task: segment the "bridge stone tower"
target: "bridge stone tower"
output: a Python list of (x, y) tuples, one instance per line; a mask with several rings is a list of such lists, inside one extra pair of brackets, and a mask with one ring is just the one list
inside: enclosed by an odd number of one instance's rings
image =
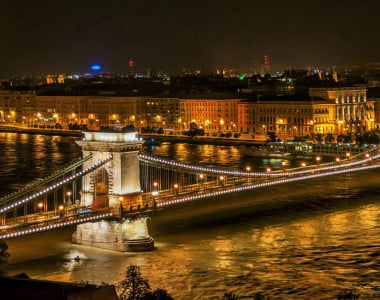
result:
[(102, 167), (84, 176), (82, 182), (81, 200), (82, 205), (91, 206), (96, 208), (107, 207), (113, 209), (115, 217), (114, 221), (105, 221), (82, 224), (77, 226), (77, 230), (72, 237), (74, 243), (121, 251), (149, 250), (153, 248), (153, 240), (148, 233), (147, 221), (148, 217), (140, 215), (133, 218), (124, 218), (122, 212), (139, 209), (143, 207), (140, 183), (138, 154), (143, 142), (136, 137), (136, 132), (125, 133), (121, 132), (84, 132), (84, 138), (76, 142), (82, 149), (83, 157), (92, 156), (83, 164), (83, 169), (87, 169), (98, 162), (112, 155), (112, 159)]
[(137, 208), (138, 205), (142, 205), (141, 191), (139, 173), (138, 151), (141, 147), (143, 142), (137, 139), (135, 132), (128, 133), (116, 132), (84, 132), (84, 139), (76, 142), (81, 146), (84, 158), (92, 154), (92, 158), (84, 163), (83, 169), (90, 167), (99, 161), (112, 155), (113, 159), (102, 168), (83, 177), (82, 186), (82, 203), (88, 205), (100, 205), (103, 203), (97, 203), (97, 198), (107, 197), (105, 205), (112, 208), (117, 208), (120, 204), (120, 198), (121, 196), (124, 208)]

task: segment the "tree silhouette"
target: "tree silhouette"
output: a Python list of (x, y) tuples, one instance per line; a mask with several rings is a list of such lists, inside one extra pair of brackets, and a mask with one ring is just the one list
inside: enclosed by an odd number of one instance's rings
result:
[(10, 255), (8, 251), (8, 246), (6, 242), (2, 240), (0, 242), (0, 276), (4, 276), (7, 274), (6, 269), (6, 268), (8, 264), (8, 260)]
[(119, 289), (120, 291), (119, 296), (120, 300), (142, 300), (150, 294), (150, 287), (148, 281), (142, 277), (139, 266), (130, 265), (126, 271), (125, 278), (119, 282)]

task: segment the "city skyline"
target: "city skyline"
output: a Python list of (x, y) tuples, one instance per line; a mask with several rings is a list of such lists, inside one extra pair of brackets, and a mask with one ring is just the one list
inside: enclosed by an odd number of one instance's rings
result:
[(376, 38), (379, 33), (375, 14), (380, 9), (378, 1), (337, 1), (333, 3), (326, 1), (305, 4), (299, 0), (288, 3), (275, 1), (270, 4), (256, 1), (240, 1), (232, 3), (228, 1), (193, 1), (189, 3), (178, 3), (173, 1), (141, 3), (136, 1), (104, 3), (99, 1), (66, 2), (58, 6), (54, 3), (39, 1), (23, 1), (16, 3), (6, 0), (0, 4), (0, 24), (3, 29), (0, 53), (0, 73), (65, 73), (86, 72), (94, 62), (100, 64), (105, 72), (122, 72), (129, 69), (129, 60), (134, 60), (134, 67), (137, 72), (144, 72), (147, 68), (176, 72), (186, 69), (199, 69), (205, 72), (223, 68), (232, 68), (242, 70), (260, 69), (264, 55), (269, 55), (272, 70), (292, 67), (299, 68), (307, 66), (342, 66), (377, 62), (380, 45)]

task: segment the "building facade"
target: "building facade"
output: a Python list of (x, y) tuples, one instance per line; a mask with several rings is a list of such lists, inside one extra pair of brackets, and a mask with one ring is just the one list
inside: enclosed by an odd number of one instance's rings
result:
[(338, 128), (338, 134), (354, 133), (358, 133), (374, 129), (375, 121), (374, 101), (367, 101), (366, 94), (366, 88), (345, 87), (343, 88), (312, 88), (308, 91), (311, 97), (319, 97), (326, 100), (327, 102), (335, 104), (336, 116), (336, 121)]
[(264, 100), (250, 101), (242, 99), (195, 99), (144, 97), (84, 96), (41, 96), (28, 92), (23, 93), (19, 92), (0, 91), (0, 122), (17, 122), (35, 126), (61, 124), (64, 128), (70, 124), (85, 124), (90, 129), (96, 129), (102, 126), (119, 126), (134, 125), (137, 129), (146, 128), (161, 128), (165, 131), (179, 133), (193, 126), (204, 129), (207, 134), (224, 133), (229, 132), (234, 133), (261, 134), (265, 135), (271, 133), (281, 137), (301, 136), (320, 133), (324, 135), (330, 133), (334, 135), (350, 133), (358, 133), (374, 129), (379, 124), (380, 112), (380, 104), (376, 99), (366, 100), (366, 88), (327, 88), (310, 89), (310, 98), (298, 100), (289, 98), (285, 100)]

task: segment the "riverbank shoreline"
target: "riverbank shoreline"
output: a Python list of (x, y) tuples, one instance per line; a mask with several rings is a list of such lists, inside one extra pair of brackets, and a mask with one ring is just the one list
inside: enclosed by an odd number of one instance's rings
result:
[(31, 134), (38, 135), (59, 136), (68, 136), (79, 137), (82, 135), (82, 131), (73, 130), (55, 129), (47, 129), (33, 128), (29, 128), (10, 126), (1, 125), (0, 128), (0, 132), (11, 133)]
[[(138, 134), (143, 137), (147, 144), (154, 144), (166, 142), (178, 143), (199, 144), (222, 145), (261, 145), (266, 142), (262, 140), (247, 139), (231, 138), (209, 137), (194, 137), (171, 135), (145, 134)], [(0, 125), (0, 132), (10, 133), (33, 134), (37, 135), (60, 136), (66, 136), (81, 137), (83, 131), (74, 130), (56, 129), (52, 129), (30, 128), (13, 126), (5, 125)]]

